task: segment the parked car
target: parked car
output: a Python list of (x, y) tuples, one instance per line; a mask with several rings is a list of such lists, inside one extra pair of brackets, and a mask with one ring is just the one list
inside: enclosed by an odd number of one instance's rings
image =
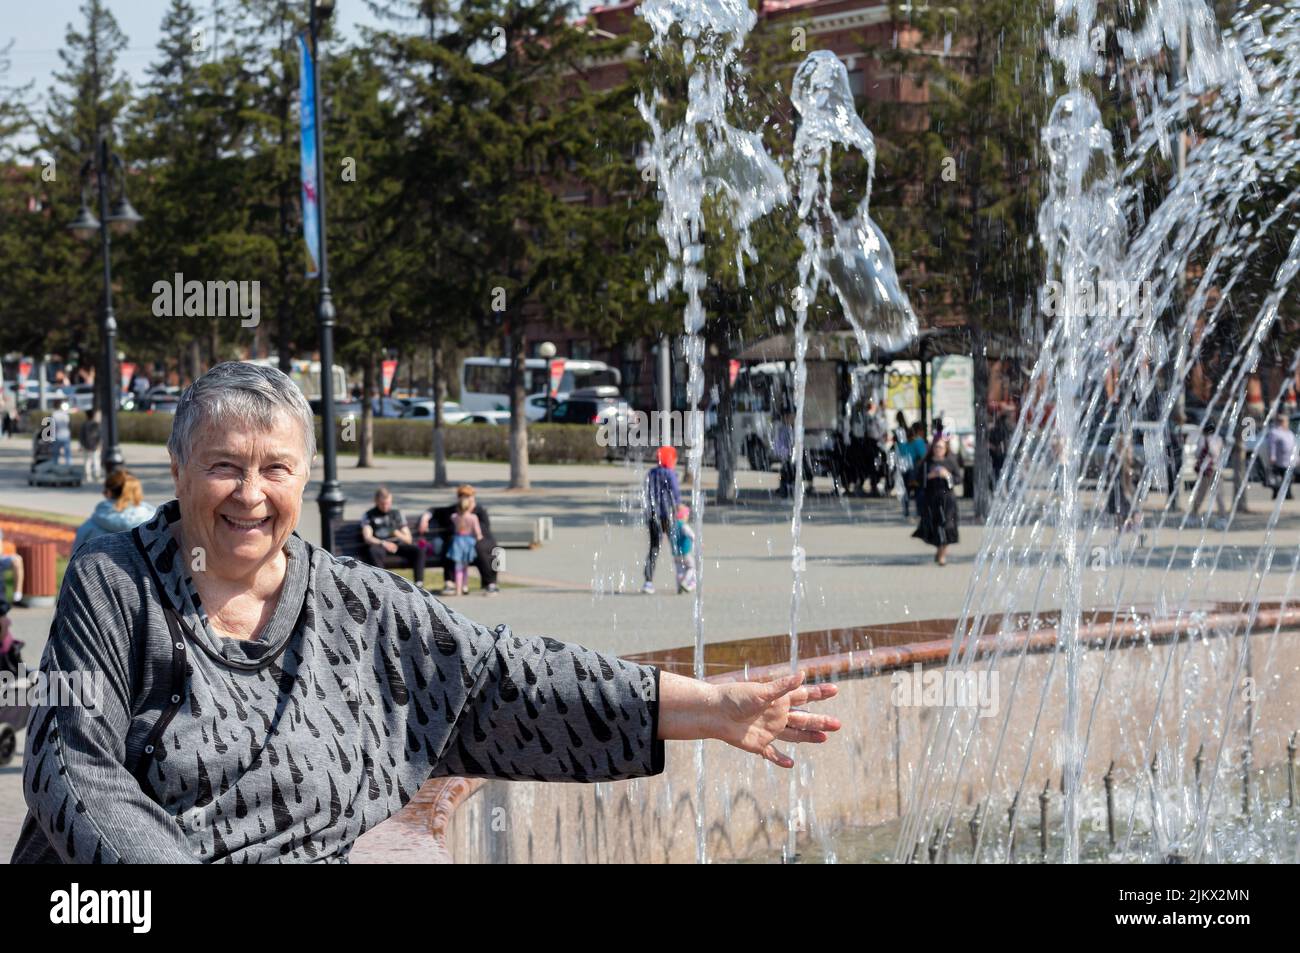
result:
[(173, 396), (179, 397), (181, 390), (178, 386), (159, 385), (152, 386), (144, 393), (145, 401), (150, 401), (158, 397)]
[[(350, 418), (360, 419), (362, 412), (362, 406), (360, 402), (335, 400), (334, 416), (338, 420), (346, 420)], [(321, 398), (309, 398), (309, 404), (315, 416), (321, 416), (322, 404)]]
[(474, 424), (507, 425), (511, 419), (508, 411), (476, 411), (471, 413), (467, 412), (457, 422), (461, 424)]
[(628, 405), (616, 399), (607, 397), (575, 398), (571, 396), (568, 400), (557, 403), (552, 410), (551, 420), (555, 423), (564, 423), (598, 425), (615, 422), (621, 416), (625, 416), (631, 412)]
[(180, 398), (174, 395), (161, 394), (156, 397), (152, 398), (148, 403), (147, 413), (154, 413), (175, 414)]
[(408, 406), (407, 401), (391, 397), (381, 397), (372, 399), (372, 411), (376, 417), (397, 418), (402, 417)]
[[(434, 414), (435, 406), (434, 401), (425, 399), (411, 401), (404, 410), (402, 415), (403, 419), (431, 419)], [(449, 424), (461, 422), (468, 414), (456, 401), (443, 401), (443, 422)]]

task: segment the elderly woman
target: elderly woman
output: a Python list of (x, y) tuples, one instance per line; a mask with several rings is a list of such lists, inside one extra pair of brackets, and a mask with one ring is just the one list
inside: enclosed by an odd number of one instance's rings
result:
[(707, 684), (546, 638), (527, 638), (472, 622), (393, 574), (313, 547), (294, 532), (315, 451), (311, 411), (292, 381), (273, 368), (230, 362), (216, 366), (184, 392), (168, 443), (177, 497), (144, 526), (90, 541), (68, 568), (42, 667), (46, 672), (92, 672), (105, 680), (96, 711), (75, 705), (34, 707), (29, 723), (23, 787), (29, 808), (13, 858), (14, 862), (344, 862), (356, 837), (400, 809), (429, 777), (451, 775), (551, 781), (620, 780), (662, 772), (665, 740), (719, 739), (786, 768), (793, 764), (778, 742), (822, 742), (840, 723), (798, 707), (835, 694), (832, 686), (802, 686), (800, 675), (765, 683)]

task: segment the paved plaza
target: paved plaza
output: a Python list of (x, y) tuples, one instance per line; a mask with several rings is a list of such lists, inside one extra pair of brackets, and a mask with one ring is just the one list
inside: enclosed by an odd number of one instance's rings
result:
[[(637, 498), (644, 465), (533, 466), (531, 491), (508, 491), (506, 464), (450, 462), (451, 489), (433, 490), (431, 461), (407, 458), (380, 458), (375, 468), (361, 470), (346, 456), (340, 465), (349, 518), (360, 518), (381, 482), (393, 491), (396, 506), (407, 514), (454, 500), (454, 483), (472, 482), (494, 518), (550, 516), (554, 524), (554, 539), (533, 550), (507, 550), (502, 593), (490, 599), (479, 594), (475, 572), (472, 595), (447, 600), (452, 608), (488, 625), (506, 623), (522, 634), (547, 635), (618, 654), (688, 645), (695, 641), (695, 597), (675, 594), (670, 560), (661, 555), (656, 596), (640, 594), (647, 537)], [(932, 564), (933, 549), (910, 537), (915, 521), (902, 519), (898, 500), (835, 497), (823, 478), (807, 502), (802, 528), (807, 570), (798, 619), (799, 630), (953, 617), (960, 613), (984, 531), (970, 524), (968, 502), (963, 500), (961, 538), (944, 568)], [(702, 549), (703, 622), (707, 640), (718, 641), (789, 632), (791, 608), (791, 503), (776, 496), (777, 474), (740, 471), (740, 503), (706, 507)], [(27, 486), (27, 440), (0, 441), (0, 508), (85, 517), (100, 497), (96, 488), (56, 489)], [(1253, 514), (1238, 515), (1223, 541), (1214, 595), (1222, 600), (1249, 593), (1255, 575), (1251, 564), (1266, 528), (1266, 491), (1252, 488)], [(166, 454), (162, 446), (125, 445), (128, 467), (142, 479), (147, 501), (158, 504), (173, 496)], [(23, 812), (20, 759), (0, 769), (0, 860), (8, 860)], [(1152, 561), (1161, 569), (1136, 574), (1127, 597), (1134, 603), (1148, 602), (1173, 585), (1164, 567), (1168, 546), (1199, 540), (1199, 529), (1164, 534)], [(14, 609), (14, 632), (26, 642), (29, 664), (40, 658), (53, 610)], [(1266, 597), (1285, 593), (1293, 561), (1282, 548), (1260, 587)], [(311, 542), (319, 541), (318, 469), (304, 501), (300, 532)], [(1300, 501), (1286, 504), (1274, 534), (1279, 546), (1290, 546), (1300, 524)], [(705, 474), (706, 491), (714, 487), (714, 473)]]

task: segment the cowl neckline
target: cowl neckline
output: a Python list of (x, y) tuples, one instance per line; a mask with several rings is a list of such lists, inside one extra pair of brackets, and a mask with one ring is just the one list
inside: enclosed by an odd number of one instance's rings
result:
[(246, 640), (220, 635), (212, 627), (190, 572), (190, 561), (182, 556), (179, 545), (181, 516), (178, 500), (173, 499), (159, 508), (152, 518), (138, 528), (138, 535), (144, 554), (160, 584), (162, 597), (179, 618), (187, 634), (214, 661), (233, 668), (256, 669), (265, 666), (278, 656), (295, 630), (310, 588), (310, 546), (295, 532), (285, 541), (286, 575), (274, 612), (255, 639)]

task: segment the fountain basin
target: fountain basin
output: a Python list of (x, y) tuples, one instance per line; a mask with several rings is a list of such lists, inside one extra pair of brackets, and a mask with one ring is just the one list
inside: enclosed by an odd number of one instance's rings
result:
[[(1204, 745), (1207, 786), (1221, 744), (1214, 713), (1240, 677), (1234, 666), (1240, 635), (1249, 625), (1253, 659), (1269, 659), (1269, 677), (1253, 685), (1252, 771), (1275, 775), (1287, 759), (1286, 740), (1300, 725), (1300, 705), (1283, 690), (1287, 680), (1300, 674), (1300, 609), (1262, 604), (1254, 618), (1241, 606), (1210, 602), (1182, 621), (1137, 612), (1121, 617), (1086, 612), (1080, 635), (1086, 646), (1081, 677), (1088, 709), (1104, 662), (1100, 647), (1110, 638), (1113, 646), (1083, 769), (1083, 789), (1101, 794), (1103, 777), (1113, 761), (1116, 786), (1147, 793), (1153, 753), (1168, 789), (1193, 784), (1192, 756)], [(693, 745), (670, 744), (665, 772), (656, 778), (586, 785), (443, 778), (427, 783), (407, 809), (359, 840), (353, 860), (372, 863), (402, 849), (409, 859), (470, 863), (537, 862), (694, 863), (697, 804)], [(956, 619), (801, 633), (800, 655), (813, 679), (836, 681), (841, 694), (818, 707), (840, 718), (846, 728), (823, 747), (802, 750), (798, 767), (807, 815), (797, 820), (801, 843), (816, 853), (845, 831), (896, 826), (913, 792), (933, 721), (943, 708), (899, 703), (899, 683), (921, 672), (944, 672)], [(988, 812), (1004, 818), (1010, 800), (1006, 773), (1025, 774), (1022, 815), (1038, 818), (1038, 794), (1046, 785), (1059, 795), (1060, 753), (1048, 739), (1060, 738), (1064, 706), (1064, 688), (1051, 687), (1039, 712), (1043, 683), (1063, 684), (1062, 672), (1053, 670), (1058, 634), (1048, 626), (1025, 632), (1025, 619), (992, 620), (977, 641), (975, 670), (986, 670), (1000, 685), (994, 718), (1008, 720), (1000, 773), (969, 769), (944, 801), (954, 805), (954, 828), (963, 830), (976, 806), (989, 797)], [(789, 774), (755, 757), (712, 742), (704, 750), (707, 858), (719, 862), (779, 857), (787, 829)], [(707, 645), (706, 670), (713, 681), (775, 677), (788, 671), (788, 635)], [(633, 659), (690, 674), (691, 648), (634, 655)], [(1240, 756), (1236, 747), (1222, 752), (1219, 795), (1226, 793)], [(1157, 702), (1157, 686), (1167, 670), (1166, 689)]]

